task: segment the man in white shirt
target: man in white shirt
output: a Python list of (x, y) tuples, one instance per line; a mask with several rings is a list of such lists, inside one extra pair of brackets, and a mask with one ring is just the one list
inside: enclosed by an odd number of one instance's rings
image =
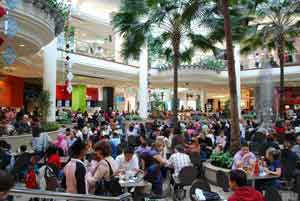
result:
[(139, 170), (139, 162), (138, 158), (134, 153), (134, 148), (132, 147), (127, 147), (124, 152), (124, 153), (118, 156), (117, 157), (116, 159), (118, 172), (122, 172), (129, 171), (137, 173)]
[(175, 147), (175, 153), (171, 155), (171, 156), (167, 163), (168, 166), (174, 168), (174, 176), (177, 177), (182, 169), (185, 167), (192, 166), (192, 164), (189, 155), (188, 156), (185, 152), (184, 154), (184, 149), (183, 145), (180, 145), (180, 144)]

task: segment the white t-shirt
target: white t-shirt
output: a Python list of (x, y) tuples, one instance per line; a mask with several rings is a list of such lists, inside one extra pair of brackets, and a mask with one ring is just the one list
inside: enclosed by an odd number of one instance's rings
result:
[(122, 155), (117, 156), (116, 161), (117, 165), (117, 169), (120, 170), (131, 171), (138, 170), (139, 168), (139, 162), (138, 157), (134, 154), (132, 158), (128, 163), (125, 159), (125, 158), (124, 154), (120, 154)]

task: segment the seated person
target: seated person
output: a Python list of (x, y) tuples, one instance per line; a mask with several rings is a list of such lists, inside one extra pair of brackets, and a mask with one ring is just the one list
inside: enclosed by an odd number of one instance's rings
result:
[(201, 147), (201, 159), (204, 160), (205, 160), (209, 158), (213, 150), (213, 145), (212, 141), (209, 137), (205, 136), (205, 134), (201, 132), (200, 132), (198, 137), (199, 143)]
[(152, 187), (151, 192), (157, 195), (162, 195), (163, 191), (163, 179), (161, 169), (161, 165), (160, 161), (159, 161), (154, 158), (151, 164), (145, 169), (146, 175), (145, 173), (144, 179), (145, 181), (150, 182)]
[(267, 174), (276, 176), (280, 177), (281, 175), (281, 163), (279, 159), (280, 157), (280, 150), (277, 150), (273, 148), (271, 148), (267, 150), (266, 155), (266, 166), (264, 170)]
[(249, 150), (249, 145), (247, 144), (243, 144), (240, 151), (238, 151), (235, 155), (233, 160), (234, 160), (232, 168), (232, 170), (239, 169), (241, 169), (248, 170), (252, 168), (256, 160), (256, 159), (255, 155), (251, 152)]
[(217, 136), (216, 143), (216, 145), (221, 147), (223, 151), (225, 149), (227, 141), (225, 134), (224, 136), (224, 131), (223, 130), (221, 131), (219, 136)]
[(230, 172), (229, 181), (229, 185), (232, 190), (234, 192), (228, 199), (228, 201), (263, 201), (265, 200), (262, 194), (254, 189), (255, 188), (249, 187), (247, 185), (247, 177), (246, 173), (242, 170), (233, 170)]
[(126, 150), (125, 148), (124, 153), (118, 156), (117, 156), (116, 160), (117, 166), (117, 172), (120, 173), (124, 173), (128, 171), (133, 172), (136, 174), (139, 170), (139, 161), (138, 157), (134, 154), (134, 148), (132, 147), (126, 147)]
[[(280, 157), (280, 150), (276, 150), (275, 148), (269, 148), (266, 152), (266, 159), (263, 163), (264, 169), (265, 174), (274, 176), (281, 177), (282, 172), (281, 163), (279, 159)], [(258, 180), (256, 183), (256, 189), (258, 189), (260, 191), (264, 190), (268, 187), (282, 188), (281, 187), (281, 185), (278, 179), (270, 179), (266, 180)]]
[(176, 145), (175, 149), (175, 153), (171, 155), (171, 156), (167, 163), (168, 166), (174, 168), (174, 176), (178, 176), (181, 170), (185, 167), (192, 166), (192, 164), (189, 155), (188, 156), (185, 152), (184, 154), (184, 147), (181, 145)]
[[(189, 154), (196, 153), (200, 155), (200, 150), (201, 148), (197, 138), (193, 137), (191, 141), (191, 144), (190, 145), (186, 145), (186, 152)], [(176, 150), (176, 147), (175, 148)]]
[(21, 154), (16, 157), (16, 160), (14, 168), (14, 173), (18, 182), (23, 181), (21, 180), (25, 178), (24, 177), (27, 171), (28, 166), (30, 163), (31, 157), (29, 153), (27, 151), (27, 147), (26, 145), (22, 145), (20, 146), (20, 150)]

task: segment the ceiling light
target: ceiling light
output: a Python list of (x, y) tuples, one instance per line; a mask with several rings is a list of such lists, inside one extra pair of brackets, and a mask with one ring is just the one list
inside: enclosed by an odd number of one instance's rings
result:
[(22, 47), (26, 46), (23, 44), (18, 45), (21, 47)]

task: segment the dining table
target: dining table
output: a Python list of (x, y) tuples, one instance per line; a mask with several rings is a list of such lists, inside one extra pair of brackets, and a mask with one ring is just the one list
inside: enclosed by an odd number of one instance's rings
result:
[(119, 178), (119, 182), (122, 188), (124, 188), (124, 192), (128, 192), (129, 188), (144, 187), (148, 184), (147, 183), (144, 179), (143, 176), (132, 176), (130, 177), (122, 176), (120, 177)]
[(247, 180), (250, 181), (251, 181), (251, 185), (254, 189), (255, 187), (255, 182), (258, 180), (268, 180), (281, 178), (279, 176), (267, 174), (263, 173), (264, 174), (260, 174), (256, 176), (254, 175), (248, 175)]

